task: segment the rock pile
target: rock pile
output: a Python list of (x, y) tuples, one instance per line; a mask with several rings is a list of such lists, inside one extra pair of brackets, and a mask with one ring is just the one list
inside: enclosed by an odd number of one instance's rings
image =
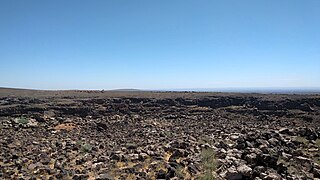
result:
[(0, 179), (33, 179), (37, 178), (50, 179), (193, 179), (197, 178), (210, 179), (267, 179), (313, 179), (320, 178), (320, 97), (281, 99), (268, 99), (267, 95), (260, 97), (240, 96), (221, 96), (197, 98), (124, 98), (83, 98), (79, 97), (51, 98), (5, 97), (0, 99)]

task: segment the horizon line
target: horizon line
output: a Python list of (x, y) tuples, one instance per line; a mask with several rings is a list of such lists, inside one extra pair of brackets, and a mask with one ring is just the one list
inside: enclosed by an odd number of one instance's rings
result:
[(229, 92), (236, 91), (234, 92), (245, 91), (305, 91), (309, 92), (312, 91), (319, 92), (320, 94), (320, 87), (227, 87), (205, 88), (156, 88), (152, 89), (148, 88), (109, 88), (111, 89), (105, 88), (89, 88), (85, 89), (79, 88), (55, 89), (46, 89), (36, 88), (14, 87), (10, 87), (0, 86), (0, 89), (7, 89), (24, 90), (28, 90), (49, 91), (103, 91), (101, 90), (108, 91), (186, 91), (207, 92), (216, 92), (220, 91), (225, 92)]

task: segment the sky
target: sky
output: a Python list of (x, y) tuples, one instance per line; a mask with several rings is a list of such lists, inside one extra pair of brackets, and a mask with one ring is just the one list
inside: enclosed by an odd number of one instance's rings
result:
[(84, 0), (56, 0), (52, 1), (34, 0), (0, 0), (0, 87), (10, 87), (40, 89), (120, 89), (125, 88), (148, 89), (232, 88), (307, 88), (320, 87), (320, 0), (168, 0)]

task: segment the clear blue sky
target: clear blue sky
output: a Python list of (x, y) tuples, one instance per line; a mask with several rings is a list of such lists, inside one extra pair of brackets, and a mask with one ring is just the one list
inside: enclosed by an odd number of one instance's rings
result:
[(320, 0), (191, 0), (85, 0), (55, 0), (51, 1), (35, 0), (0, 0), (0, 86), (45, 89), (104, 89), (127, 88), (155, 89), (190, 88), (256, 87), (320, 87)]

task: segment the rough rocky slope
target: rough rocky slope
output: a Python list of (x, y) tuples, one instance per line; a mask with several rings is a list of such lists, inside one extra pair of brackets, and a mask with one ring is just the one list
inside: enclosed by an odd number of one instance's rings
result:
[(112, 95), (108, 92), (77, 92), (73, 94), (57, 92), (43, 93), (39, 96), (32, 94), (0, 93), (0, 179), (187, 179), (315, 179), (320, 177), (320, 97), (316, 95), (268, 95), (246, 94), (192, 93), (157, 93), (145, 92), (124, 94), (118, 93)]

